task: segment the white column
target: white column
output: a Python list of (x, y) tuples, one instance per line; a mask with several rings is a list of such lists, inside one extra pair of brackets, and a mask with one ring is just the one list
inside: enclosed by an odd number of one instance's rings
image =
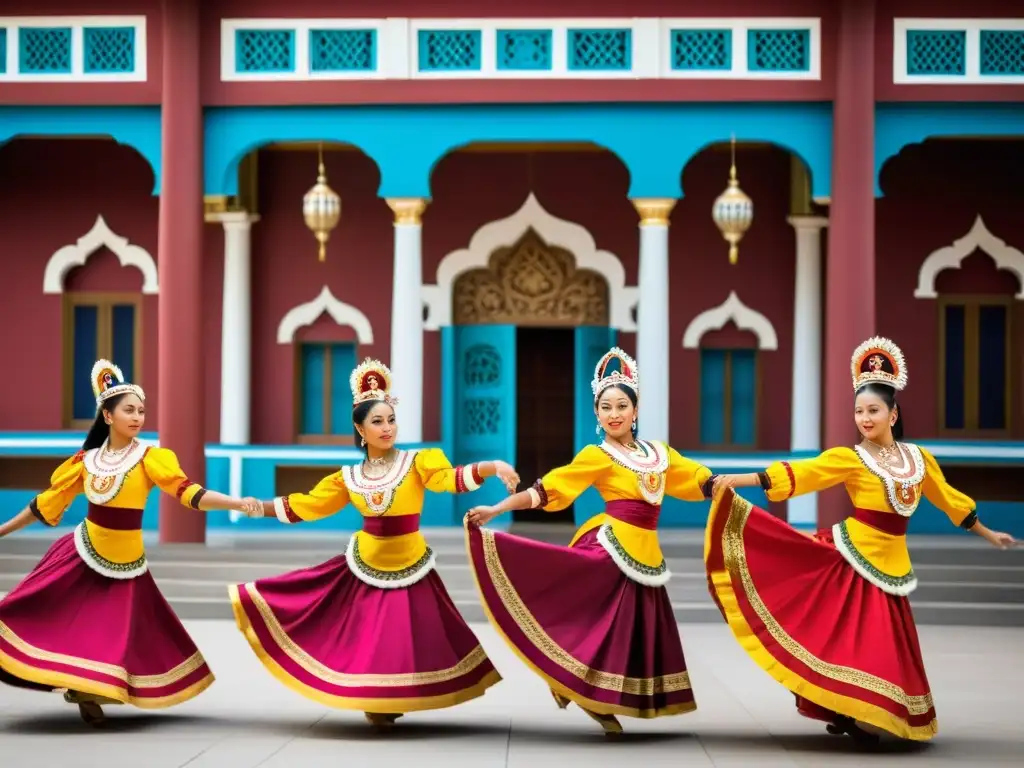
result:
[[(793, 216), (787, 219), (796, 232), (796, 275), (795, 284), (791, 403), (791, 451), (820, 451), (822, 423), (821, 400), (822, 376), (822, 275), (821, 232), (828, 224), (828, 218), (811, 216)], [(815, 493), (788, 500), (788, 522), (795, 524), (817, 524), (817, 498)]]
[(400, 401), (399, 425), (400, 429), (399, 440), (403, 443), (422, 443), (423, 357), (422, 245), (422, 215), (428, 202), (422, 198), (390, 198), (386, 200), (394, 213), (394, 265), (391, 322), (391, 342), (390, 367), (393, 377), (393, 388)]
[(220, 442), (224, 444), (248, 444), (250, 439), (251, 369), (251, 225), (259, 218), (244, 211), (222, 213), (218, 217), (224, 228), (225, 237), (222, 309), (220, 430)]
[(640, 238), (636, 348), (641, 390), (639, 424), (640, 434), (644, 439), (669, 441), (669, 362), (670, 356), (669, 333), (669, 217), (677, 200), (670, 198), (643, 198), (632, 200), (640, 217)]

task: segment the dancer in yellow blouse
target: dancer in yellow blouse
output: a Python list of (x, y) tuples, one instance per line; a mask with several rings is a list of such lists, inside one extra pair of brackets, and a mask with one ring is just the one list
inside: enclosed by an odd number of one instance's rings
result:
[(0, 602), (0, 681), (27, 689), (65, 691), (65, 700), (77, 704), (85, 722), (98, 723), (103, 719), (102, 703), (126, 703), (145, 708), (164, 708), (189, 700), (207, 688), (214, 679), (204, 659), (160, 591), (148, 569), (141, 528), (145, 500), (154, 486), (178, 498), (190, 510), (230, 509), (244, 511), (249, 503), (207, 490), (187, 478), (172, 450), (147, 446), (137, 438), (145, 422), (145, 397), (141, 387), (125, 382), (119, 367), (100, 359), (93, 368), (92, 381), (99, 411), (81, 450), (58, 467), (52, 475), (50, 488), (36, 496), (25, 510), (0, 528), (0, 538), (37, 520), (49, 526), (58, 525), (71, 502), (83, 492), (89, 501), (88, 517), (71, 532), (57, 540), (33, 571)]
[[(657, 539), (657, 523), (664, 495), (697, 502), (708, 496), (713, 482), (711, 470), (687, 459), (663, 443), (637, 439), (636, 427), (639, 381), (635, 361), (615, 347), (599, 360), (592, 385), (602, 444), (585, 447), (569, 465), (553, 469), (529, 489), (490, 507), (476, 507), (467, 514), (467, 546), (482, 600), (493, 625), (525, 663), (548, 683), (560, 708), (574, 702), (610, 733), (622, 732), (616, 714), (647, 718), (688, 712), (696, 708), (676, 621), (665, 585), (671, 577)], [(605, 510), (582, 525), (568, 549), (478, 527), (507, 511), (530, 508), (563, 510), (592, 485), (606, 502)]]
[(346, 553), (317, 566), (229, 588), (238, 626), (265, 667), (281, 682), (307, 697), (333, 707), (362, 710), (372, 724), (386, 726), (406, 712), (448, 707), (478, 697), (501, 678), (454, 605), (434, 567), (434, 556), (419, 528), (425, 492), (463, 493), (474, 490), (494, 474), (513, 489), (519, 480), (511, 466), (497, 460), (453, 468), (441, 449), (396, 450), (397, 425), (389, 370), (381, 362), (368, 359), (352, 373), (354, 435), (366, 451), (366, 459), (323, 478), (309, 493), (298, 493), (261, 503), (259, 510), (288, 524), (318, 520), (333, 515), (351, 503), (362, 517), (362, 530), (351, 537)]
[[(974, 501), (948, 484), (934, 457), (926, 449), (903, 441), (902, 409), (894, 397), (908, 382), (902, 351), (889, 340), (875, 337), (862, 344), (853, 354), (854, 420), (863, 440), (855, 447), (835, 447), (810, 460), (774, 463), (761, 474), (719, 476), (707, 528), (705, 559), (713, 596), (741, 645), (761, 667), (795, 694), (800, 714), (827, 722), (829, 732), (865, 741), (877, 740), (876, 728), (912, 740), (928, 740), (937, 733), (937, 722), (908, 596), (918, 585), (905, 541), (908, 523), (923, 496), (943, 511), (953, 523), (977, 534), (999, 549), (1014, 545), (1012, 536), (989, 530), (978, 520)], [(761, 485), (772, 502), (819, 491), (843, 483), (855, 507), (853, 515), (811, 538), (734, 494), (730, 487)]]

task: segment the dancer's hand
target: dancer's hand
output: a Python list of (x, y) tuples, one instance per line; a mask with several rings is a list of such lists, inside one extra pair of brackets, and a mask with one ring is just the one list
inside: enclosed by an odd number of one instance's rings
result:
[(999, 549), (1009, 549), (1018, 546), (1020, 542), (1016, 541), (1013, 536), (1007, 533), (990, 530), (986, 539), (995, 547)]
[(727, 488), (734, 488), (739, 478), (737, 475), (731, 474), (722, 474), (715, 477), (712, 488), (712, 497), (717, 496), (720, 491)]
[(478, 527), (484, 525), (502, 513), (493, 506), (478, 506), (471, 509), (467, 514), (467, 519), (470, 524)]
[(520, 477), (513, 467), (504, 461), (496, 460), (494, 462), (495, 474), (498, 479), (502, 481), (510, 495), (515, 493), (520, 481)]
[(246, 497), (242, 502), (241, 512), (250, 518), (259, 518), (264, 517), (263, 502), (258, 499), (251, 497)]

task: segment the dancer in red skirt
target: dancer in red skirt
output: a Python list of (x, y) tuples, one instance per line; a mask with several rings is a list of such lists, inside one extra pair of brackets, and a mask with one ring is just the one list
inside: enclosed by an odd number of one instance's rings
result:
[[(1001, 550), (1016, 544), (1010, 535), (989, 530), (977, 518), (974, 501), (947, 484), (934, 457), (921, 447), (903, 441), (902, 409), (895, 403), (895, 393), (907, 385), (904, 354), (890, 340), (875, 337), (862, 344), (853, 354), (854, 419), (862, 439), (855, 448), (831, 448), (812, 460), (775, 463), (759, 474), (719, 476), (707, 526), (705, 560), (712, 594), (741, 646), (762, 668), (796, 695), (798, 712), (826, 722), (830, 733), (846, 733), (858, 740), (874, 741), (879, 729), (907, 739), (926, 741), (937, 733), (936, 715), (908, 597), (917, 584), (905, 542), (908, 523), (922, 496), (946, 513), (953, 523), (971, 531)], [(811, 538), (734, 494), (730, 486), (762, 486), (772, 502), (819, 491), (843, 482), (856, 510), (852, 516)]]
[[(623, 730), (615, 715), (649, 718), (684, 713), (696, 709), (675, 616), (665, 586), (670, 576), (655, 532), (664, 495), (695, 501), (705, 499), (712, 486), (710, 470), (685, 458), (665, 444), (636, 439), (638, 380), (636, 362), (616, 347), (599, 360), (592, 385), (602, 444), (585, 447), (569, 465), (553, 469), (529, 489), (490, 507), (476, 507), (467, 514), (467, 546), (482, 601), (493, 625), (525, 663), (548, 683), (560, 708), (574, 702), (611, 734)], [(533, 508), (561, 511), (592, 485), (606, 502), (605, 511), (583, 524), (567, 548), (480, 528), (484, 523), (509, 510)], [(615, 361), (619, 370), (608, 370)]]
[(36, 520), (55, 527), (74, 498), (83, 492), (90, 503), (86, 520), (54, 543), (34, 570), (0, 602), (0, 681), (20, 687), (46, 691), (61, 690), (68, 702), (78, 704), (81, 717), (91, 725), (103, 721), (102, 704), (128, 703), (143, 708), (164, 708), (189, 700), (208, 688), (214, 678), (204, 659), (149, 574), (141, 529), (144, 504), (154, 484), (192, 510), (229, 509), (245, 511), (250, 503), (209, 491), (187, 479), (172, 450), (145, 446), (137, 437), (146, 419), (143, 389), (125, 382), (120, 368), (102, 359), (92, 369), (92, 384), (99, 408), (81, 451), (63, 463), (52, 475), (50, 488), (36, 496), (24, 511), (0, 527), (0, 538)]
[(288, 524), (327, 518), (351, 503), (362, 517), (362, 530), (351, 537), (346, 553), (317, 566), (229, 588), (237, 624), (266, 669), (283, 684), (309, 698), (332, 707), (361, 710), (373, 725), (388, 726), (404, 713), (448, 707), (476, 698), (501, 679), (479, 642), (454, 605), (435, 569), (434, 556), (419, 528), (425, 491), (456, 493), (478, 489), (486, 476), (498, 475), (512, 489), (519, 480), (511, 466), (497, 460), (453, 468), (441, 449), (396, 450), (397, 429), (389, 369), (378, 361), (368, 359), (352, 373), (354, 435), (366, 451), (366, 460), (325, 477), (313, 490), (257, 503), (259, 512)]

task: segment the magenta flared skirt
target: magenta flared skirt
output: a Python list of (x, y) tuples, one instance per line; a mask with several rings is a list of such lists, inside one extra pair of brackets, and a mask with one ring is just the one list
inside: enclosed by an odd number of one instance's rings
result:
[(342, 554), (322, 564), (254, 582), (228, 587), (237, 624), (263, 665), (283, 684), (311, 699), (332, 707), (376, 713), (400, 713), (445, 708), (476, 698), (501, 679), (478, 640), (455, 607), (439, 576), (433, 571), (408, 587), (385, 589), (365, 583), (353, 574)]
[(666, 588), (641, 585), (625, 575), (598, 541), (596, 529), (583, 534), (572, 547), (557, 546), (467, 524), (467, 548), (482, 601), (492, 623), (516, 654), (545, 680), (555, 694), (597, 714), (651, 718), (688, 712), (696, 708), (678, 629)]
[(68, 689), (147, 709), (165, 708), (194, 698), (215, 680), (204, 659), (148, 571), (133, 579), (112, 579), (93, 570), (79, 557), (72, 533), (57, 540), (30, 574), (0, 602), (0, 680), (11, 685), (42, 690)]

